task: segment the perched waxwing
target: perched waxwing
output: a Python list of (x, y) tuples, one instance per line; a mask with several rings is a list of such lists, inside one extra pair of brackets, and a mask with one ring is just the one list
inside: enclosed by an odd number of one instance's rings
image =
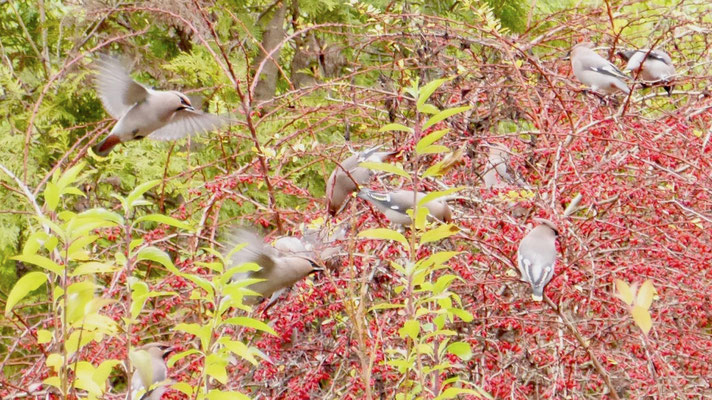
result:
[[(400, 190), (383, 193), (364, 188), (358, 193), (358, 197), (368, 201), (385, 214), (388, 219), (393, 223), (399, 225), (410, 225), (412, 222), (411, 218), (405, 211), (414, 208), (415, 202), (419, 201), (425, 197), (427, 193), (418, 192), (414, 196), (414, 192), (409, 190)], [(430, 217), (445, 222), (452, 222), (452, 216), (451, 210), (443, 198), (439, 198), (428, 202), (424, 205), (429, 211)]]
[[(242, 243), (246, 243), (245, 247), (234, 253), (231, 258), (231, 265), (235, 266), (245, 263), (253, 262), (262, 268), (257, 271), (249, 271), (235, 274), (232, 278), (233, 282), (245, 279), (263, 279), (262, 281), (251, 284), (248, 288), (258, 293), (264, 298), (269, 298), (279, 294), (310, 273), (321, 270), (319, 266), (308, 256), (312, 254), (303, 244), (295, 244), (294, 240), (283, 238), (277, 241), (276, 247), (265, 243), (263, 238), (245, 229), (238, 229), (230, 239), (233, 247)], [(245, 304), (256, 304), (262, 299), (255, 296), (245, 296)]]
[(550, 221), (545, 219), (535, 218), (534, 221), (540, 223), (530, 231), (521, 241), (518, 250), (518, 268), (521, 275), (521, 280), (529, 283), (532, 287), (532, 298), (536, 301), (542, 301), (544, 288), (553, 277), (557, 254), (555, 241), (558, 235), (557, 227)]
[[(131, 352), (131, 359), (135, 370), (132, 376), (131, 384), (132, 392), (131, 400), (159, 400), (165, 391), (167, 390), (166, 385), (170, 383), (167, 379), (167, 373), (166, 358), (174, 349), (174, 347), (159, 343), (149, 343)], [(143, 393), (139, 398), (139, 393)]]
[(148, 136), (152, 139), (165, 141), (178, 139), (190, 135), (201, 133), (219, 128), (229, 123), (229, 119), (225, 117), (203, 112), (195, 108), (187, 95), (177, 91), (160, 91), (149, 88), (134, 81), (118, 59), (103, 54), (96, 62), (96, 75), (95, 82), (98, 94), (107, 112), (117, 120), (109, 135), (92, 149), (100, 156), (105, 156), (119, 143), (143, 138)]
[[(675, 74), (675, 68), (669, 55), (665, 52), (661, 50), (623, 50), (616, 52), (620, 57), (627, 61), (626, 69), (636, 76), (645, 83), (655, 83), (660, 82), (667, 83), (672, 79)], [(664, 88), (670, 96), (672, 90), (672, 85), (665, 85)]]
[(395, 152), (379, 151), (380, 146), (376, 146), (355, 154), (342, 161), (334, 170), (327, 181), (326, 192), (329, 213), (334, 216), (342, 209), (350, 195), (358, 189), (358, 185), (362, 185), (367, 184), (374, 175), (373, 171), (367, 168), (358, 166), (359, 164), (366, 161), (373, 162), (382, 162), (388, 157), (396, 153)]
[(610, 62), (593, 51), (590, 43), (580, 43), (573, 47), (570, 53), (570, 56), (573, 72), (577, 79), (595, 91), (605, 94), (613, 94), (619, 91), (629, 95), (630, 91), (625, 81), (629, 78), (614, 65)]
[(528, 186), (524, 181), (515, 174), (510, 165), (510, 151), (507, 147), (500, 143), (489, 143), (486, 145), (490, 148), (483, 178), (486, 188), (499, 187), (503, 186), (507, 183), (511, 184), (515, 184), (522, 187)]

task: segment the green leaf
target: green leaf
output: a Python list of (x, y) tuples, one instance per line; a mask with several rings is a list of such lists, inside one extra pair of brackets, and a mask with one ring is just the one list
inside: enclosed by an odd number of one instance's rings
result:
[(419, 90), (419, 94), (418, 99), (416, 105), (420, 106), (426, 103), (427, 101), (438, 88), (443, 84), (448, 81), (452, 80), (452, 78), (443, 78), (434, 80), (423, 86)]
[(196, 323), (180, 323), (174, 327), (175, 330), (182, 331), (193, 335), (199, 338), (201, 342), (201, 349), (207, 349), (210, 342), (211, 332), (210, 325), (202, 326)]
[(58, 188), (63, 189), (67, 187), (77, 181), (77, 178), (79, 174), (84, 167), (86, 162), (82, 161), (76, 165), (66, 170), (57, 181), (53, 180), (56, 184)]
[(93, 275), (103, 273), (109, 273), (118, 270), (116, 266), (111, 264), (96, 262), (87, 262), (89, 263), (84, 263), (75, 268), (68, 276), (75, 276), (86, 275), (90, 274)]
[(407, 127), (401, 124), (396, 123), (392, 123), (386, 125), (379, 129), (379, 132), (398, 131), (402, 131), (406, 132), (411, 133), (413, 132), (412, 128)]
[(441, 111), (435, 106), (431, 104), (426, 103), (426, 104), (419, 105), (417, 106), (417, 110), (422, 113), (431, 114), (435, 114)]
[(398, 330), (399, 334), (401, 338), (410, 337), (414, 342), (418, 336), (420, 332), (420, 322), (416, 320), (409, 320), (404, 323), (403, 327)]
[(118, 225), (123, 225), (124, 221), (123, 217), (116, 213), (112, 211), (102, 208), (94, 208), (78, 214), (79, 217), (86, 218), (93, 218), (113, 222)]
[(59, 202), (59, 198), (60, 196), (58, 187), (52, 182), (47, 182), (44, 193), (45, 203), (48, 210), (53, 211), (55, 210)]
[(447, 348), (447, 352), (456, 356), (464, 361), (468, 361), (472, 356), (472, 352), (469, 343), (463, 342), (452, 342)]
[(136, 256), (137, 261), (147, 260), (156, 262), (163, 265), (169, 270), (174, 273), (180, 275), (180, 273), (175, 266), (167, 253), (156, 247), (150, 246), (141, 249)]
[(227, 348), (231, 352), (236, 355), (248, 361), (255, 366), (259, 364), (258, 360), (254, 356), (247, 345), (239, 341), (232, 340), (228, 337), (222, 337), (218, 342)]
[(193, 230), (191, 225), (185, 222), (169, 216), (158, 214), (150, 214), (137, 218), (134, 223), (135, 224), (145, 221), (157, 222), (163, 224), (171, 226), (188, 231), (192, 231)]
[(421, 154), (425, 154), (423, 150), (430, 146), (449, 132), (450, 131), (449, 127), (441, 130), (434, 131), (425, 136), (419, 140), (415, 147), (416, 153)]
[(456, 187), (441, 191), (437, 191), (429, 192), (428, 194), (418, 201), (418, 206), (422, 206), (430, 202), (452, 194), (463, 189), (463, 185), (458, 187)]
[(401, 233), (391, 229), (385, 228), (375, 228), (373, 229), (368, 229), (358, 233), (358, 237), (362, 238), (377, 239), (382, 239), (395, 241), (400, 243), (407, 248), (409, 245), (407, 239)]
[(251, 398), (239, 392), (235, 391), (224, 391), (216, 389), (211, 389), (207, 395), (207, 400), (249, 400)]
[(26, 274), (17, 281), (7, 297), (5, 311), (5, 315), (9, 316), (10, 312), (18, 302), (24, 298), (31, 292), (35, 290), (45, 283), (48, 278), (46, 274), (42, 272), (34, 271)]
[(207, 375), (213, 378), (224, 385), (227, 383), (227, 373), (226, 368), (228, 361), (216, 353), (212, 353), (207, 355), (205, 363), (205, 370)]
[(167, 365), (170, 369), (177, 362), (190, 355), (197, 354), (202, 354), (199, 350), (195, 349), (192, 349), (185, 351), (172, 355), (167, 362)]
[(149, 190), (161, 183), (161, 180), (152, 180), (139, 185), (135, 188), (129, 194), (126, 198), (126, 202), (129, 208), (132, 208), (139, 205), (145, 205), (146, 203), (141, 200), (142, 196)]
[(424, 232), (420, 239), (420, 243), (421, 245), (432, 242), (438, 241), (453, 235), (459, 232), (459, 228), (453, 224), (444, 224), (432, 229)]
[(471, 106), (463, 106), (461, 107), (457, 107), (444, 110), (437, 114), (433, 116), (423, 125), (422, 129), (425, 130), (441, 121), (454, 115), (465, 111), (471, 109)]
[(651, 316), (648, 310), (638, 305), (636, 305), (631, 308), (631, 313), (635, 322), (642, 331), (647, 336), (652, 327), (652, 321)]
[(275, 330), (263, 322), (253, 318), (245, 317), (232, 317), (234, 318), (229, 318), (222, 322), (221, 325), (229, 324), (232, 325), (238, 325), (269, 333), (273, 335), (278, 336)]
[(410, 180), (411, 176), (404, 170), (401, 167), (391, 164), (379, 162), (363, 162), (358, 165), (362, 167), (374, 170), (387, 172), (395, 174), (406, 178)]
[(27, 255), (21, 255), (15, 256), (11, 258), (11, 259), (31, 264), (36, 265), (49, 271), (57, 275), (63, 275), (64, 269), (59, 265), (50, 259), (46, 257), (37, 254)]

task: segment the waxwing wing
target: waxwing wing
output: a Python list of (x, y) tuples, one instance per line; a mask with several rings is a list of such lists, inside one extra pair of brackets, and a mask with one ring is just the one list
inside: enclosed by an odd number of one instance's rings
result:
[(534, 220), (540, 224), (535, 227), (521, 240), (518, 250), (518, 268), (521, 275), (521, 280), (529, 283), (532, 287), (532, 298), (536, 301), (542, 301), (544, 288), (553, 277), (557, 253), (555, 244), (558, 233), (555, 225), (550, 221), (543, 219), (535, 218)]
[[(660, 82), (667, 83), (675, 76), (675, 68), (669, 55), (665, 52), (661, 50), (621, 50), (616, 53), (628, 63), (625, 70), (629, 71), (635, 76), (647, 84)], [(664, 88), (670, 96), (672, 92), (672, 85), (665, 85)]]
[[(358, 194), (359, 197), (369, 202), (386, 215), (391, 222), (398, 225), (409, 225), (413, 222), (406, 212), (406, 211), (414, 208), (416, 201), (420, 202), (427, 194), (419, 191), (416, 195), (413, 191), (407, 190), (399, 190), (385, 193), (377, 192), (364, 188)], [(436, 219), (445, 222), (452, 222), (452, 216), (451, 211), (444, 198), (438, 198), (423, 205), (429, 210), (430, 219)]]
[[(174, 349), (174, 347), (159, 343), (149, 343), (131, 352), (131, 357), (132, 363), (135, 369), (131, 379), (132, 400), (159, 400), (163, 394), (167, 389), (166, 386), (170, 383), (167, 379), (167, 373), (166, 358)], [(139, 393), (142, 393), (139, 398)]]
[(260, 294), (262, 296), (245, 296), (245, 304), (255, 304), (261, 301), (261, 298), (269, 298), (276, 294), (278, 296), (281, 291), (290, 287), (295, 283), (313, 272), (322, 270), (309, 256), (313, 254), (301, 244), (297, 245), (293, 240), (282, 238), (278, 240), (275, 247), (265, 243), (263, 238), (245, 229), (238, 229), (231, 236), (230, 240), (232, 247), (242, 243), (246, 243), (245, 247), (234, 253), (231, 258), (231, 266), (237, 266), (244, 263), (252, 262), (260, 266), (260, 270), (237, 273), (232, 277), (233, 281), (248, 279), (263, 279), (262, 281), (251, 284), (248, 288)]
[(134, 81), (118, 59), (103, 54), (96, 62), (96, 75), (95, 82), (97, 91), (106, 111), (117, 121), (107, 137), (93, 148), (96, 155), (105, 156), (119, 143), (140, 139), (148, 136), (152, 139), (166, 141), (179, 139), (184, 137), (217, 129), (230, 123), (230, 118), (203, 112), (195, 108), (187, 95), (177, 91), (162, 91), (149, 88)]
[(336, 215), (346, 205), (346, 201), (352, 193), (359, 189), (357, 185), (362, 185), (367, 184), (374, 175), (373, 171), (367, 168), (358, 166), (359, 164), (366, 161), (373, 162), (382, 162), (388, 157), (397, 152), (378, 151), (381, 146), (376, 146), (355, 154), (349, 157), (337, 165), (327, 181), (326, 192), (329, 214)]
[(524, 181), (515, 174), (510, 165), (510, 151), (507, 147), (500, 143), (489, 143), (486, 145), (490, 148), (483, 178), (486, 188), (501, 187), (508, 183), (517, 185), (523, 187), (529, 187)]
[(593, 51), (590, 43), (580, 43), (573, 47), (570, 53), (570, 56), (573, 72), (577, 79), (595, 91), (604, 94), (613, 94), (619, 91), (629, 95), (630, 91), (625, 81), (630, 79), (614, 65), (610, 62)]

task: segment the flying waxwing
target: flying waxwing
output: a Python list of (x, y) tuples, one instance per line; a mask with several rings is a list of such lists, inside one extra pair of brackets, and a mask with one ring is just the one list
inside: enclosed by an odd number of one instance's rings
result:
[[(131, 400), (159, 400), (163, 394), (167, 389), (166, 386), (169, 382), (167, 380), (167, 368), (165, 360), (170, 353), (174, 350), (174, 347), (159, 343), (150, 343), (132, 351), (130, 357), (135, 370), (132, 376), (131, 384), (132, 392)], [(155, 384), (159, 384), (153, 388), (150, 387)], [(138, 397), (140, 391), (144, 394)]]
[[(414, 208), (415, 201), (419, 201), (426, 196), (426, 193), (418, 192), (415, 198), (414, 192), (409, 190), (399, 190), (385, 193), (375, 192), (364, 187), (358, 194), (358, 197), (368, 201), (385, 214), (388, 219), (393, 223), (399, 225), (409, 225), (413, 222), (406, 212), (406, 211)], [(428, 202), (424, 205), (429, 211), (431, 217), (444, 222), (452, 222), (452, 216), (451, 210), (443, 198), (439, 198)]]
[(558, 235), (556, 227), (552, 222), (544, 219), (534, 218), (534, 220), (540, 224), (531, 230), (521, 241), (518, 250), (518, 268), (521, 275), (521, 280), (529, 283), (532, 287), (532, 298), (536, 301), (542, 301), (544, 288), (553, 277), (557, 254), (555, 242)]
[[(670, 57), (666, 52), (659, 50), (642, 50), (623, 50), (616, 52), (620, 57), (627, 61), (627, 65), (625, 69), (631, 72), (635, 77), (636, 75), (645, 83), (655, 83), (660, 82), (667, 83), (672, 79), (675, 74), (675, 68)], [(667, 92), (669, 96), (672, 91), (672, 85), (667, 85), (663, 87)]]
[[(231, 256), (231, 265), (235, 266), (245, 263), (253, 262), (262, 268), (257, 271), (249, 271), (235, 274), (232, 278), (233, 282), (245, 279), (263, 279), (262, 281), (251, 284), (248, 288), (260, 294), (264, 298), (269, 298), (279, 294), (284, 289), (288, 288), (301, 279), (314, 272), (322, 269), (307, 256), (313, 254), (305, 248), (303, 244), (295, 245), (294, 240), (283, 238), (278, 240), (275, 247), (265, 243), (263, 238), (245, 229), (238, 229), (232, 236), (230, 240), (233, 245), (247, 243), (244, 247)], [(257, 304), (261, 299), (256, 296), (245, 296), (245, 304)]]
[(373, 171), (367, 168), (358, 166), (359, 164), (366, 161), (373, 162), (382, 162), (388, 157), (396, 153), (394, 152), (381, 152), (377, 151), (380, 147), (379, 145), (353, 155), (342, 161), (340, 167), (338, 164), (327, 181), (326, 192), (329, 214), (336, 215), (345, 205), (349, 195), (358, 189), (357, 184), (362, 185), (367, 184), (374, 175)]
[(605, 94), (612, 94), (620, 91), (629, 94), (630, 90), (625, 82), (629, 78), (614, 65), (610, 62), (593, 51), (590, 43), (580, 43), (573, 47), (570, 53), (570, 56), (573, 72), (577, 79), (595, 91)]
[(107, 112), (117, 120), (109, 135), (101, 142), (92, 148), (97, 155), (105, 156), (119, 143), (143, 138), (150, 135), (151, 139), (167, 141), (216, 129), (228, 124), (230, 119), (195, 109), (190, 100), (185, 94), (177, 91), (165, 91), (153, 90), (134, 81), (119, 61), (111, 56), (103, 55), (96, 62), (96, 75), (95, 82), (98, 94)]
[(499, 187), (504, 186), (504, 183), (515, 184), (522, 187), (528, 186), (522, 179), (516, 176), (510, 165), (510, 151), (507, 147), (500, 143), (489, 143), (486, 145), (490, 148), (487, 162), (485, 166), (485, 171), (483, 178), (486, 188)]

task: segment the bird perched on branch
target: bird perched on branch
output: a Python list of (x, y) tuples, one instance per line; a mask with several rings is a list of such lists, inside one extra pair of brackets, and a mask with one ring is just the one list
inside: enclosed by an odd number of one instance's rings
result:
[[(426, 196), (426, 193), (420, 192), (415, 193), (409, 190), (399, 190), (391, 192), (376, 192), (363, 187), (357, 196), (369, 202), (386, 215), (391, 222), (398, 225), (410, 225), (412, 221), (411, 217), (405, 211), (413, 209), (416, 201), (419, 202)], [(444, 198), (439, 198), (428, 202), (422, 205), (429, 210), (429, 220), (436, 219), (443, 222), (452, 222), (452, 213)]]
[(614, 65), (591, 49), (592, 43), (579, 43), (570, 52), (570, 58), (574, 74), (579, 81), (588, 86), (594, 91), (608, 95), (613, 94), (619, 91), (629, 95), (630, 90), (626, 83), (629, 78)]
[(629, 71), (643, 81), (644, 85), (657, 83), (661, 82), (669, 96), (672, 92), (672, 86), (668, 84), (674, 76), (676, 71), (671, 58), (667, 53), (661, 50), (648, 50), (643, 49), (639, 50), (621, 50), (616, 53), (628, 63), (625, 70)]
[(510, 157), (511, 151), (504, 145), (500, 143), (486, 143), (485, 145), (490, 149), (485, 167), (485, 171), (483, 178), (486, 188), (499, 187), (504, 186), (503, 183), (514, 184), (525, 188), (529, 186), (520, 178), (516, 174), (510, 165)]
[(360, 167), (359, 164), (363, 162), (382, 162), (397, 152), (393, 151), (378, 151), (381, 146), (375, 146), (355, 154), (347, 158), (338, 165), (337, 165), (327, 181), (326, 189), (327, 203), (329, 212), (332, 216), (338, 214), (346, 204), (350, 194), (356, 191), (360, 185), (367, 184), (374, 175), (373, 171), (365, 167)]
[(518, 248), (518, 268), (521, 275), (521, 280), (529, 283), (532, 287), (532, 298), (536, 301), (542, 301), (543, 297), (543, 289), (553, 277), (557, 254), (555, 241), (558, 235), (558, 231), (554, 223), (546, 219), (534, 218), (539, 224), (530, 231), (521, 241)]
[[(165, 391), (167, 390), (166, 385), (170, 383), (167, 379), (167, 368), (165, 360), (175, 347), (160, 343), (149, 343), (131, 352), (130, 357), (135, 370), (132, 376), (131, 384), (132, 386), (132, 394), (131, 399), (136, 400), (159, 400)], [(142, 392), (141, 397), (136, 397)]]
[(200, 111), (189, 97), (179, 91), (163, 91), (151, 89), (134, 81), (118, 59), (103, 54), (96, 62), (96, 73), (95, 82), (98, 94), (107, 112), (117, 120), (109, 135), (92, 149), (100, 156), (106, 156), (117, 144), (132, 140), (137, 140), (148, 136), (152, 139), (167, 141), (220, 128), (230, 123), (230, 118)]
[(282, 238), (276, 242), (274, 247), (265, 243), (263, 238), (245, 229), (238, 229), (231, 236), (230, 241), (233, 247), (244, 242), (246, 246), (233, 254), (230, 259), (232, 267), (245, 263), (256, 263), (261, 270), (237, 273), (232, 277), (232, 281), (238, 281), (246, 279), (261, 279), (261, 281), (246, 286), (251, 290), (260, 294), (262, 296), (245, 296), (245, 304), (256, 304), (263, 298), (272, 298), (273, 302), (283, 291), (311, 273), (322, 270), (310, 257), (312, 253), (301, 243), (295, 238)]

